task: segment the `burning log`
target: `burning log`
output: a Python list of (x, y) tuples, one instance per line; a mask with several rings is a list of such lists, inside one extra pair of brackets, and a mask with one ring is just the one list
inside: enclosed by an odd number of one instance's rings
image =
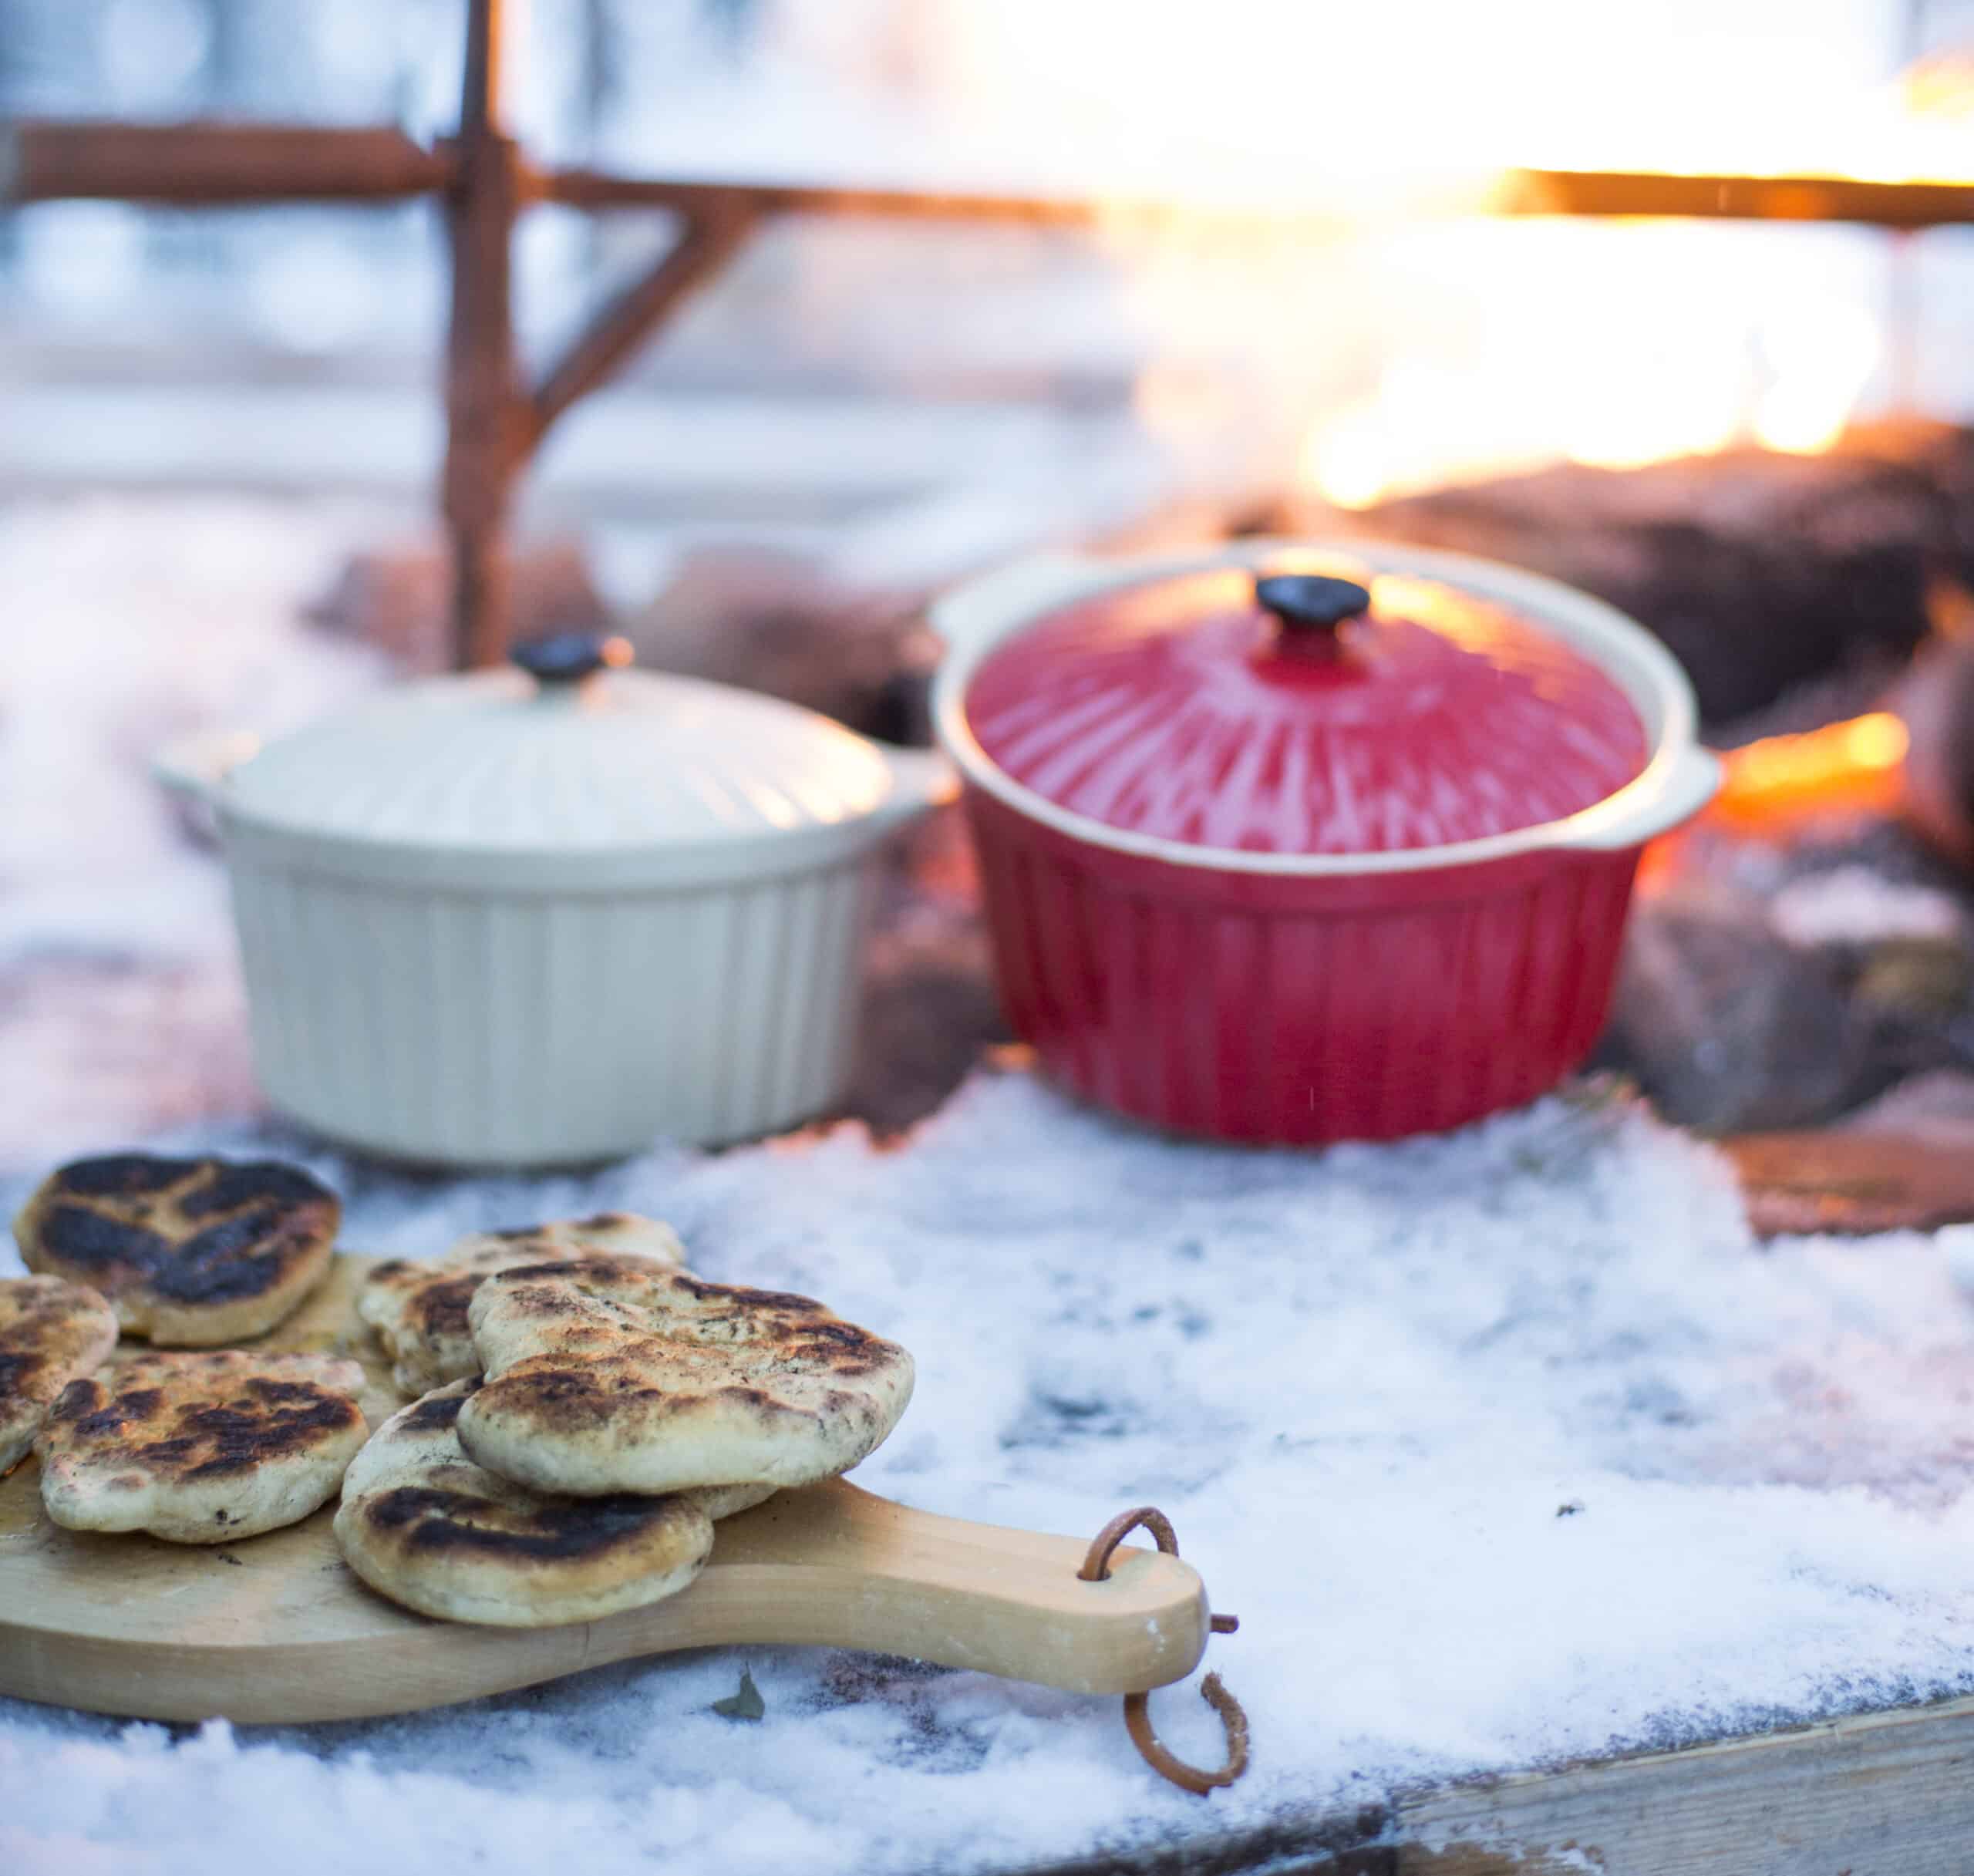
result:
[(1903, 766), (1910, 738), (1903, 719), (1891, 712), (1875, 712), (1814, 730), (1760, 739), (1731, 751), (1726, 758), (1721, 790), (1707, 811), (1708, 820), (1723, 827), (1767, 833), (1838, 815), (1886, 815), (1898, 811), (1904, 793)]

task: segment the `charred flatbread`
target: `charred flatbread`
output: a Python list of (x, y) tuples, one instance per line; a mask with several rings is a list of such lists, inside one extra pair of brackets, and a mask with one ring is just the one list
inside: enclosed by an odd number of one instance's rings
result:
[(116, 1318), (97, 1293), (53, 1276), (38, 1275), (0, 1281), (0, 1475), (25, 1457), (52, 1403), (70, 1381), (91, 1375), (108, 1356), (119, 1339)]
[(687, 1274), (618, 1259), (595, 1258), (507, 1270), (487, 1279), (471, 1302), (469, 1319), (487, 1379), (459, 1414), (459, 1436), (468, 1455), (488, 1469), (541, 1490), (587, 1495), (625, 1491), (655, 1493), (734, 1483), (800, 1486), (849, 1469), (874, 1450), (895, 1425), (911, 1396), (915, 1372), (909, 1353), (805, 1297), (704, 1282)]
[(300, 1521), (335, 1495), (346, 1467), (363, 1445), (367, 1430), (357, 1399), (365, 1378), (358, 1362), (325, 1356), (231, 1352), (147, 1353), (67, 1386), (53, 1404), (36, 1441), (43, 1504), (55, 1522), (72, 1530), (140, 1531), (180, 1543), (225, 1543)]
[(625, 1213), (604, 1213), (588, 1218), (469, 1235), (436, 1260), (390, 1260), (370, 1271), (357, 1299), (359, 1316), (373, 1327), (393, 1364), (393, 1379), (402, 1393), (414, 1396), (482, 1372), (468, 1325), (467, 1306), (485, 1277), (503, 1269), (601, 1254), (643, 1257), (675, 1267), (685, 1263), (684, 1248), (669, 1224)]
[(285, 1319), (323, 1280), (329, 1270), (341, 1207), (335, 1196), (302, 1169), (284, 1164), (122, 1154), (78, 1161), (59, 1168), (39, 1187), (14, 1222), (15, 1234), (29, 1268), (93, 1288), (108, 1300), (123, 1332), (164, 1346), (208, 1347), (257, 1335)]
[(449, 1384), (400, 1410), (380, 1427), (348, 1470), (335, 1526), (339, 1546), (352, 1569), (377, 1592), (425, 1614), (457, 1621), (518, 1628), (591, 1620), (663, 1599), (689, 1585), (712, 1551), (714, 1519), (760, 1501), (761, 1490), (578, 1497), (541, 1494), (487, 1471), (468, 1459), (457, 1438), (456, 1419), (480, 1383), (467, 1379)]

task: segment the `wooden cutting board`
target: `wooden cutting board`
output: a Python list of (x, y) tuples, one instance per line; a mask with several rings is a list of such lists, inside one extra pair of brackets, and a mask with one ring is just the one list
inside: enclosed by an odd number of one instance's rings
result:
[[(29, 1459), (0, 1484), (0, 1694), (121, 1715), (180, 1721), (221, 1716), (241, 1723), (318, 1721), (418, 1710), (540, 1682), (596, 1665), (676, 1649), (734, 1644), (813, 1645), (885, 1652), (1094, 1694), (1146, 1689), (1185, 1677), (1204, 1653), (1210, 1615), (1200, 1578), (1178, 1558), (1132, 1548), (1117, 1551), (1107, 1581), (1078, 1579), (1088, 1539), (1047, 1536), (912, 1511), (839, 1480), (790, 1493), (719, 1525), (714, 1553), (699, 1580), (678, 1597), (598, 1622), (528, 1631), (437, 1622), (402, 1608), (366, 1589), (342, 1564), (332, 1533), (332, 1504), (298, 1525), (229, 1545), (205, 1548), (60, 1530), (41, 1511), (37, 1465)], [(370, 1378), (363, 1405), (373, 1426), (400, 1403), (372, 1337), (353, 1315), (353, 1290), (368, 1260), (343, 1255), (322, 1291), (264, 1346), (355, 1355)]]

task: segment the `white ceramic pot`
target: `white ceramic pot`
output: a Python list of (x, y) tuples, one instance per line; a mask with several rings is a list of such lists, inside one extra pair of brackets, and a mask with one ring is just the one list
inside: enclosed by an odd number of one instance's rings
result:
[(167, 785), (211, 803), (228, 864), (260, 1079), (275, 1105), (335, 1140), (401, 1160), (456, 1166), (542, 1167), (618, 1157), (662, 1136), (709, 1143), (778, 1129), (825, 1110), (844, 1093), (854, 1065), (861, 945), (881, 842), (952, 792), (951, 773), (936, 755), (882, 747), (809, 710), (721, 685), (612, 668), (622, 642), (567, 638), (518, 650), (516, 668), (412, 682), (257, 750), (237, 734), (177, 745), (157, 764)]

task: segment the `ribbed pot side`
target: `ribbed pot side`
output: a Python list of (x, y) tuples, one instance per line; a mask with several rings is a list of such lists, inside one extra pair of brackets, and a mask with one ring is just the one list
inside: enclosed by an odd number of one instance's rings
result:
[(1297, 1144), (1386, 1139), (1454, 1127), (1546, 1092), (1587, 1056), (1604, 1023), (1640, 849), (1600, 854), (1552, 850), (1473, 866), (1315, 877), (1233, 872), (1129, 854), (1070, 838), (969, 785), (966, 793), (1006, 1016), (1054, 1076), (1081, 1096), (1162, 1128), (1237, 1141)]
[(399, 1160), (463, 1166), (569, 1164), (632, 1153), (661, 1137), (712, 1143), (776, 1130), (825, 1110), (842, 1095), (854, 1067), (860, 953), (874, 874), (867, 856), (790, 876), (707, 887), (586, 894), (442, 892), (330, 877), (234, 850), (234, 902), (250, 998), (258, 1072), (273, 1104), (337, 1141)]

